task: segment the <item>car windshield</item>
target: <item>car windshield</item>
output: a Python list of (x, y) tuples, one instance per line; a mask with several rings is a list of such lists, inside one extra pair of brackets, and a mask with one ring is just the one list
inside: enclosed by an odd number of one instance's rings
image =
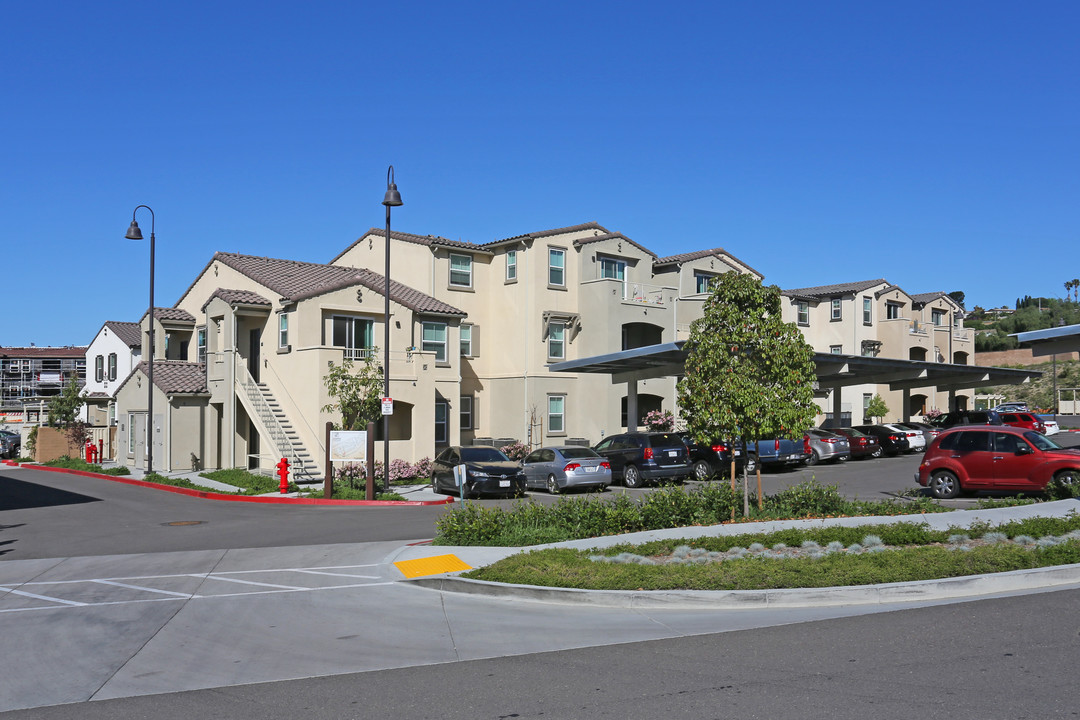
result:
[(462, 460), (466, 462), (486, 462), (509, 461), (509, 458), (496, 448), (490, 447), (464, 447), (461, 451)]
[(595, 458), (600, 456), (590, 448), (582, 447), (568, 447), (566, 448), (562, 448), (560, 451), (564, 458), (570, 459)]
[(1033, 431), (1024, 432), (1024, 437), (1033, 445), (1040, 450), (1047, 451), (1045, 450), (1064, 449), (1062, 446), (1040, 433)]

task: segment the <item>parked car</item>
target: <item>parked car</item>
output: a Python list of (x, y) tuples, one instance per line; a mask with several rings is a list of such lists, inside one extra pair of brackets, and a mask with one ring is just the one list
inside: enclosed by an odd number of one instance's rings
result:
[(939, 435), (943, 432), (943, 429), (927, 423), (921, 422), (907, 421), (909, 422), (892, 423), (900, 427), (918, 430), (923, 433), (927, 447)]
[(810, 447), (810, 456), (807, 461), (810, 466), (822, 461), (843, 462), (851, 457), (850, 443), (846, 436), (827, 430), (811, 428), (805, 434), (808, 439)]
[[(488, 446), (451, 446), (440, 453), (433, 462), (431, 474), (433, 490), (438, 493), (457, 495), (462, 490), (465, 497), (479, 497), (483, 495), (493, 495), (516, 496), (524, 494), (526, 487), (525, 476), (519, 464), (511, 460), (498, 449)], [(454, 476), (454, 468), (464, 464), (466, 473), (464, 487), (460, 490)]]
[(0, 458), (14, 458), (19, 457), (21, 449), (21, 435), (10, 431), (0, 431)]
[(786, 467), (802, 465), (806, 464), (811, 455), (811, 451), (809, 437), (805, 436), (796, 439), (782, 438), (759, 440), (756, 444), (758, 461), (763, 468), (770, 467)]
[(967, 426), (947, 431), (934, 441), (925, 454), (915, 476), (919, 484), (930, 489), (932, 496), (941, 499), (953, 498), (961, 492), (980, 490), (1010, 490), (1028, 492), (1042, 492), (1051, 481), (1067, 484), (1080, 483), (1080, 450), (1063, 448), (1054, 441), (1036, 431), (1008, 426)]
[(894, 456), (909, 450), (910, 446), (906, 432), (899, 431), (882, 425), (859, 425), (853, 427), (862, 432), (877, 437), (882, 451), (885, 455)]
[(1019, 412), (1017, 411), (1029, 412), (1029, 407), (1027, 401), (1016, 401), (1014, 402), (1008, 402), (999, 405), (992, 409), (998, 413), (1011, 412)]
[(687, 447), (678, 434), (661, 432), (633, 432), (613, 435), (598, 443), (593, 449), (610, 462), (613, 480), (623, 482), (626, 487), (633, 488), (643, 487), (645, 483), (663, 479), (682, 479), (690, 477), (692, 471)]
[(928, 445), (926, 438), (922, 430), (914, 428), (907, 428), (898, 423), (883, 423), (884, 426), (905, 434), (908, 440), (909, 447), (908, 452), (915, 452), (924, 451)]
[(879, 440), (876, 436), (865, 433), (855, 428), (829, 428), (832, 432), (848, 437), (850, 456), (855, 459), (876, 458), (881, 456), (883, 451)]
[(1000, 413), (1003, 424), (1015, 427), (1019, 427), (1036, 431), (1045, 434), (1045, 424), (1039, 417), (1031, 413), (1025, 412), (1006, 412)]
[(1053, 435), (1060, 432), (1060, 426), (1056, 420), (1045, 418), (1041, 418), (1044, 424), (1046, 436)]
[(757, 458), (753, 453), (747, 454), (741, 441), (728, 441), (720, 440), (707, 444), (695, 443), (688, 433), (680, 432), (679, 434), (687, 446), (692, 467), (692, 476), (697, 480), (705, 480), (715, 475), (730, 475), (732, 460), (734, 456), (736, 474), (742, 474), (744, 467), (747, 473), (755, 473), (757, 466)]
[(603, 490), (612, 483), (611, 464), (590, 448), (578, 446), (553, 446), (539, 448), (528, 455), (522, 462), (527, 488), (545, 489), (553, 495), (571, 488), (590, 488)]
[(945, 413), (931, 420), (932, 424), (942, 429), (946, 429), (960, 425), (1003, 425), (999, 413), (993, 410), (981, 411), (971, 411), (965, 410)]

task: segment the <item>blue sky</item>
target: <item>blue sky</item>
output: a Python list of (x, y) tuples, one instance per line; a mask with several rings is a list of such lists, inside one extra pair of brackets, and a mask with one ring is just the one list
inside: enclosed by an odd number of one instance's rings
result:
[[(325, 263), (369, 228), (383, 226), (386, 167), (393, 163), (405, 205), (393, 212), (395, 230), (480, 242), (595, 220), (663, 255), (721, 246), (784, 289), (885, 277), (911, 292), (964, 290), (969, 307), (1011, 305), (1022, 294), (1062, 297), (1064, 281), (1080, 275), (1077, 244), (1080, 221), (1080, 4), (1073, 2), (859, 2), (509, 3), (53, 2), (7, 3), (0, 29), (1, 167), (0, 210), (5, 288), (0, 346), (87, 344), (105, 320), (137, 320), (147, 306), (148, 247), (122, 238), (137, 204), (151, 205), (157, 215), (156, 304), (172, 306), (217, 250)], [(150, 215), (140, 210), (139, 221), (149, 238)]]

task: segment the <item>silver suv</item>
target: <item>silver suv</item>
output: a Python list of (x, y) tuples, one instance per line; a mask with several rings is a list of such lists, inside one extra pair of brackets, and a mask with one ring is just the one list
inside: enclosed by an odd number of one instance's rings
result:
[(21, 450), (21, 436), (17, 433), (0, 429), (0, 458), (13, 458), (18, 457)]

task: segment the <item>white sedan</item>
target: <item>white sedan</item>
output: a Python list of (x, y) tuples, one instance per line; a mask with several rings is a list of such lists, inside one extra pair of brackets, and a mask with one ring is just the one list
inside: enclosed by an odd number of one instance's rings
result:
[(1060, 427), (1056, 420), (1044, 418), (1039, 418), (1043, 421), (1045, 428), (1044, 434), (1048, 436), (1056, 434), (1060, 432)]
[(902, 434), (906, 436), (909, 444), (909, 448), (911, 452), (916, 452), (925, 451), (927, 445), (925, 437), (922, 431), (905, 428), (895, 424), (884, 424), (884, 426), (889, 428), (894, 431)]

